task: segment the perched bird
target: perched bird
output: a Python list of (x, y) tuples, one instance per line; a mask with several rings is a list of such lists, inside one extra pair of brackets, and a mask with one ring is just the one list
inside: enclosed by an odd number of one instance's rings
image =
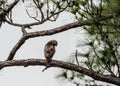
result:
[(54, 54), (55, 54), (55, 46), (59, 45), (57, 44), (59, 43), (55, 40), (52, 40), (48, 42), (45, 46), (44, 51), (44, 55), (46, 59), (46, 66), (42, 71), (42, 72), (47, 69), (50, 65), (50, 63)]

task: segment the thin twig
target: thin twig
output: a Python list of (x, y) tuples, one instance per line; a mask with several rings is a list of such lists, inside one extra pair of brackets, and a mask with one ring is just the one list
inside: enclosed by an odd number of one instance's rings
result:
[(27, 34), (27, 33), (24, 26), (23, 25), (21, 29), (23, 33), (23, 36)]
[(76, 50), (75, 55), (76, 61), (79, 67), (78, 55), (78, 50)]

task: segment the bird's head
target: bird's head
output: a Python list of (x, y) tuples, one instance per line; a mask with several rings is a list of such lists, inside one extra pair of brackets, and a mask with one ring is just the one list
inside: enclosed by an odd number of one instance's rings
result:
[(51, 46), (52, 45), (57, 46), (58, 44), (59, 43), (55, 40), (52, 40), (48, 42)]

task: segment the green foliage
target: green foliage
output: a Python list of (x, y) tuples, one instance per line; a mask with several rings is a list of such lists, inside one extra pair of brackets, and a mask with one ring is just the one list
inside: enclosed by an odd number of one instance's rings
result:
[(2, 6), (5, 2), (5, 0), (0, 0), (0, 6)]
[(71, 13), (76, 14), (78, 12), (79, 8), (75, 6), (74, 6), (72, 7), (71, 8)]
[(120, 13), (120, 1), (118, 0), (110, 0), (111, 10), (111, 11), (116, 13)]
[(0, 11), (3, 11), (6, 0), (0, 0)]
[[(85, 29), (88, 36), (88, 40), (90, 41), (85, 41), (84, 44), (88, 49), (88, 51), (83, 53), (81, 52), (78, 53), (78, 58), (83, 59), (85, 59), (82, 61), (80, 60), (79, 63), (83, 63), (79, 65), (86, 67), (98, 73), (99, 74), (106, 74), (114, 76), (120, 77), (120, 56), (120, 18), (118, 15), (120, 12), (120, 0), (97, 0), (98, 3), (94, 3), (96, 2), (92, 0), (66, 0), (71, 4), (67, 5), (69, 6), (69, 10), (66, 11), (68, 11), (75, 15), (77, 20), (81, 22), (84, 20), (88, 20), (88, 21), (92, 19), (93, 20), (89, 22), (91, 22), (94, 24), (87, 26), (87, 25), (82, 29)], [(62, 70), (65, 71), (60, 74), (65, 74), (65, 76), (61, 76), (59, 77), (63, 77), (71, 81), (72, 80), (75, 78), (78, 78), (82, 80), (86, 77), (84, 75), (80, 75), (80, 77), (75, 75), (77, 73), (73, 73), (73, 70), (69, 75), (72, 77), (68, 77), (68, 73), (67, 75), (68, 70)], [(100, 21), (100, 18), (102, 18), (105, 16), (110, 16), (108, 15), (113, 15), (113, 18), (111, 19), (107, 19), (103, 21)], [(96, 85), (96, 83), (91, 84), (94, 85)], [(75, 56), (73, 59), (75, 60)], [(81, 48), (81, 47), (82, 46), (78, 47)], [(87, 79), (88, 81), (90, 80), (88, 79)], [(70, 62), (73, 63), (75, 62)], [(83, 43), (83, 40), (82, 41)]]
[[(67, 81), (77, 85), (77, 86), (81, 83), (79, 82), (77, 82), (84, 79), (84, 77), (83, 79), (84, 75), (80, 73), (74, 72), (75, 71), (65, 70), (64, 69), (62, 70), (61, 71), (56, 77), (57, 78), (65, 80), (67, 80)], [(75, 63), (75, 60), (71, 58), (70, 60), (69, 58), (69, 62), (74, 63)], [(76, 82), (76, 80), (77, 80), (77, 81)]]

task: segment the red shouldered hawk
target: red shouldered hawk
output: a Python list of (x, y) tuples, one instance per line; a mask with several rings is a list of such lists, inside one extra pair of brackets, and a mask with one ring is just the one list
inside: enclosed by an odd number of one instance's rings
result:
[(55, 46), (59, 45), (58, 44), (56, 40), (52, 40), (48, 42), (45, 46), (44, 51), (44, 55), (46, 59), (46, 66), (42, 71), (42, 72), (48, 68), (52, 59), (52, 58), (55, 53)]

